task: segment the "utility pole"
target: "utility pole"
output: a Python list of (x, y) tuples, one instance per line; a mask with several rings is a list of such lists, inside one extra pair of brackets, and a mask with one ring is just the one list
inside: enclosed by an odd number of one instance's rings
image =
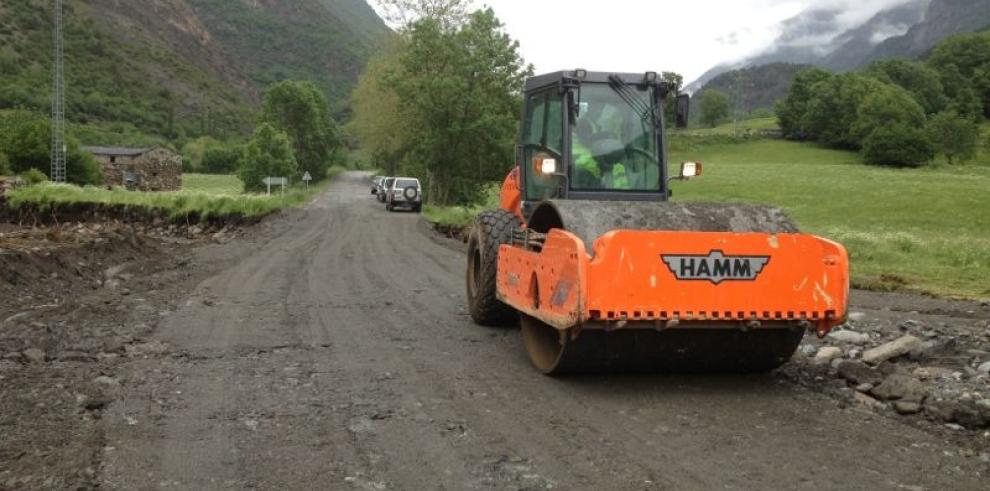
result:
[(52, 122), (51, 171), (50, 178), (52, 182), (66, 182), (66, 150), (65, 127), (65, 98), (64, 75), (63, 24), (63, 0), (54, 0), (54, 39), (53, 77)]

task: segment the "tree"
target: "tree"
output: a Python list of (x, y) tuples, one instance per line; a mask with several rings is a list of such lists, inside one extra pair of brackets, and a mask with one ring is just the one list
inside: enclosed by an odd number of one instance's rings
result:
[[(6, 154), (10, 162), (11, 171), (18, 174), (25, 172), (32, 168), (47, 172), (51, 165), (50, 147), (51, 143), (51, 121), (43, 114), (27, 110), (0, 111), (0, 153)], [(91, 184), (101, 184), (103, 180), (102, 172), (92, 156), (80, 150), (79, 142), (71, 136), (67, 138), (66, 177), (69, 182), (82, 185)]]
[(809, 68), (798, 73), (789, 89), (787, 97), (776, 106), (776, 113), (779, 125), (785, 138), (797, 140), (803, 140), (808, 137), (808, 133), (804, 127), (803, 123), (809, 102), (813, 96), (812, 87), (819, 83), (827, 80), (832, 77), (830, 73), (819, 68)]
[(703, 125), (713, 128), (726, 119), (729, 114), (729, 100), (727, 95), (720, 91), (714, 89), (710, 89), (704, 91), (700, 97), (700, 101), (699, 105), (701, 114), (700, 119)]
[(852, 131), (859, 116), (859, 107), (870, 94), (884, 90), (885, 84), (874, 79), (856, 74), (842, 74), (821, 81), (812, 86), (810, 99), (800, 125), (806, 131), (808, 136), (826, 145), (838, 148), (857, 150), (861, 148), (861, 137)]
[(678, 73), (665, 71), (660, 74), (662, 80), (675, 89), (669, 94), (664, 109), (664, 118), (668, 127), (673, 127), (676, 120), (677, 110), (676, 97), (680, 92), (680, 90), (683, 85), (683, 76)]
[(862, 142), (872, 133), (874, 129), (882, 126), (897, 125), (914, 128), (922, 128), (925, 124), (925, 112), (906, 90), (894, 85), (885, 85), (881, 89), (871, 93), (863, 100), (858, 109), (858, 116), (850, 132), (850, 137), (858, 142)]
[(398, 67), (386, 81), (394, 88), (406, 128), (403, 134), (402, 171), (420, 177), (425, 183), (429, 201), (440, 204), (475, 202), (481, 197), (482, 183), (502, 179), (513, 162), (513, 144), (517, 131), (521, 87), (532, 69), (524, 64), (518, 52), (518, 44), (508, 36), (492, 10), (487, 8), (471, 13), (463, 24), (424, 16), (402, 30), (405, 45), (398, 57)]
[(351, 95), (350, 100), (353, 115), (345, 130), (356, 137), (360, 144), (361, 151), (378, 167), (390, 175), (395, 175), (406, 144), (409, 140), (409, 125), (405, 122), (402, 105), (394, 85), (388, 81), (401, 77), (400, 54), (404, 48), (403, 39), (399, 36), (391, 36), (376, 54), (372, 56)]
[(283, 81), (275, 84), (268, 88), (264, 97), (262, 120), (287, 134), (292, 143), (295, 156), (301, 171), (308, 172), (316, 179), (322, 179), (332, 164), (336, 151), (342, 146), (337, 125), (330, 115), (327, 99), (312, 82)]
[(7, 157), (5, 153), (0, 152), (0, 176), (8, 175), (12, 173), (10, 166), (9, 158)]
[(961, 163), (971, 159), (976, 155), (980, 131), (980, 126), (971, 119), (962, 117), (951, 111), (946, 111), (931, 118), (927, 125), (928, 138), (932, 142), (934, 150), (938, 153), (945, 155), (947, 161), (951, 166), (957, 158)]
[(983, 109), (980, 98), (971, 82), (965, 78), (957, 66), (951, 64), (941, 68), (940, 74), (942, 79), (946, 94), (949, 99), (947, 110), (952, 111), (964, 117), (976, 119), (982, 116)]
[(925, 132), (922, 129), (899, 124), (876, 127), (866, 138), (862, 143), (864, 159), (870, 164), (896, 166), (916, 166), (931, 160), (934, 152)]
[[(199, 173), (202, 169), (202, 163), (203, 157), (207, 149), (216, 146), (223, 144), (214, 138), (209, 136), (204, 136), (189, 141), (183, 145), (181, 150), (184, 160), (184, 172)], [(189, 165), (185, 166), (186, 161)]]
[(287, 177), (292, 178), (298, 176), (299, 170), (294, 154), (293, 147), (288, 135), (267, 123), (262, 123), (256, 129), (250, 141), (245, 148), (239, 175), (244, 184), (245, 191), (262, 191), (267, 188), (263, 181), (265, 177)]
[(202, 172), (208, 174), (230, 174), (239, 170), (243, 150), (237, 146), (215, 145), (207, 148), (203, 154), (201, 165)]
[(926, 114), (934, 114), (943, 110), (948, 102), (938, 71), (922, 63), (900, 59), (893, 59), (874, 62), (868, 69), (866, 73), (885, 83), (896, 85), (908, 91), (911, 95), (922, 107)]
[(470, 0), (377, 0), (379, 5), (384, 13), (384, 18), (393, 23), (408, 27), (420, 19), (428, 18), (440, 22), (445, 29), (450, 29), (463, 24), (468, 19)]
[[(956, 94), (949, 94), (957, 103), (954, 109), (963, 116), (981, 114), (990, 118), (990, 80), (986, 80), (990, 73), (990, 30), (977, 33), (961, 34), (950, 37), (940, 42), (932, 51), (926, 62), (942, 74), (943, 83), (947, 84), (946, 93), (950, 92), (949, 84), (953, 85), (952, 90)], [(980, 109), (973, 114), (970, 110), (973, 105), (973, 97)]]

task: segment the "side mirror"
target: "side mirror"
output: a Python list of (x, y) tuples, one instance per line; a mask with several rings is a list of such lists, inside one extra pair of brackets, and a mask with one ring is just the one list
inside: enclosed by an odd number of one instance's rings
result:
[(681, 164), (680, 179), (685, 180), (700, 176), (702, 173), (702, 164), (699, 162), (685, 162)]
[(675, 124), (677, 128), (687, 128), (689, 119), (690, 105), (690, 96), (687, 94), (679, 94), (676, 99), (676, 120)]

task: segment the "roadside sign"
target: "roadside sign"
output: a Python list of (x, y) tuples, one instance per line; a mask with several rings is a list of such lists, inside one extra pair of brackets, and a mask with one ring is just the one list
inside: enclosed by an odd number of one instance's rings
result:
[(272, 186), (281, 186), (282, 195), (285, 192), (285, 188), (288, 184), (288, 178), (284, 177), (267, 177), (262, 180), (267, 185), (267, 194), (271, 196), (271, 190)]
[(312, 181), (312, 177), (310, 173), (306, 171), (301, 179), (305, 182), (307, 189), (309, 186), (310, 181)]

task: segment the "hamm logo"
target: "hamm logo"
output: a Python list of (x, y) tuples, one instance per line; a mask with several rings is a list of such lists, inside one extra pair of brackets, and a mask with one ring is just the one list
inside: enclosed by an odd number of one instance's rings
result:
[(663, 261), (678, 280), (689, 280), (710, 281), (716, 285), (724, 281), (754, 281), (763, 270), (770, 260), (770, 256), (727, 256), (720, 250), (713, 250), (707, 255), (660, 255)]

